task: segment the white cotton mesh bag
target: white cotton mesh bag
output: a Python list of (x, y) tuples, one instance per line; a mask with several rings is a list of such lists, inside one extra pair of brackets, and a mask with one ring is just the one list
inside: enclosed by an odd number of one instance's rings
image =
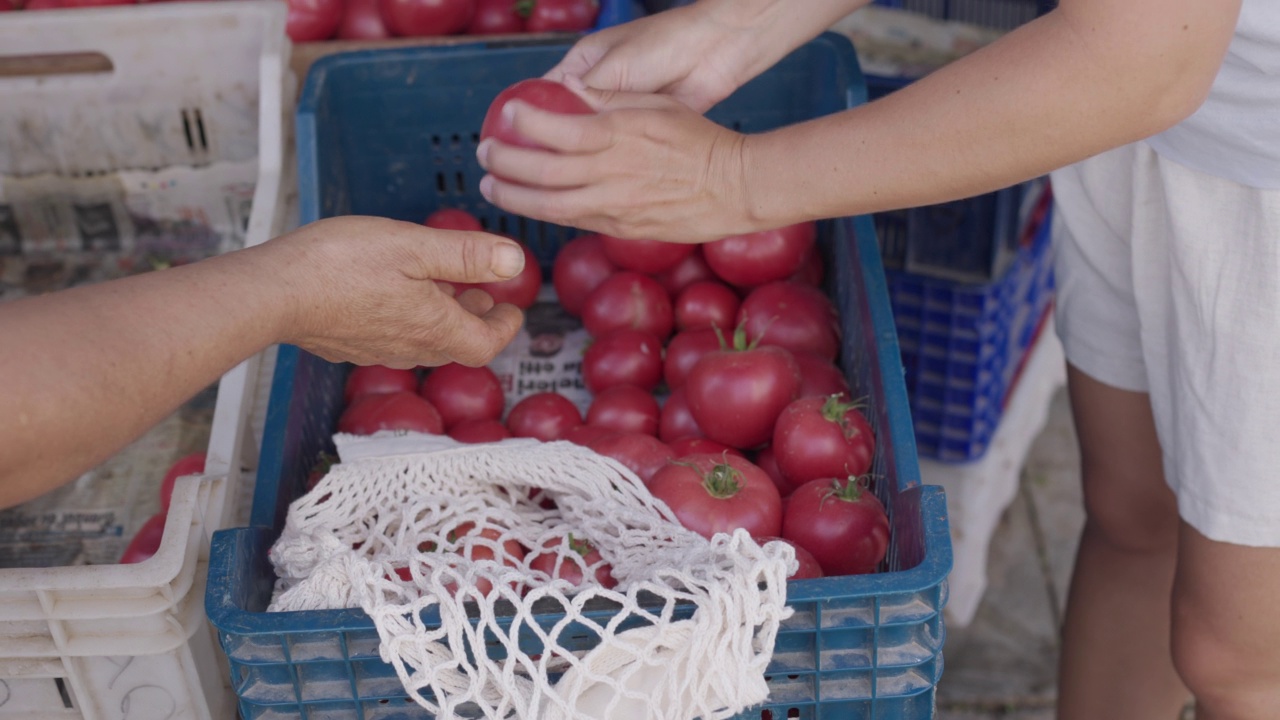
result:
[[(523, 718), (543, 720), (590, 718), (716, 719), (729, 717), (769, 697), (764, 677), (780, 621), (791, 615), (785, 604), (786, 576), (795, 568), (794, 551), (784, 543), (757, 544), (742, 530), (708, 540), (682, 527), (666, 504), (650, 495), (641, 480), (621, 464), (571, 443), (510, 440), (488, 445), (462, 445), (433, 436), (336, 437), (342, 459), (311, 492), (291, 505), (282, 535), (270, 554), (280, 580), (270, 611), (360, 607), (373, 618), (380, 637), (382, 658), (394, 666), (410, 697), (440, 718)], [(599, 552), (587, 555), (584, 540)]]

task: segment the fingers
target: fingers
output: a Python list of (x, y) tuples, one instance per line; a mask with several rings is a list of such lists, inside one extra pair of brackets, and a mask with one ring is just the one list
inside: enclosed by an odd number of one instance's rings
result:
[[(445, 355), (464, 365), (478, 366), (487, 364), (512, 341), (523, 322), (523, 313), (515, 306), (507, 303), (495, 304), (484, 291), (470, 290), (460, 296), (458, 302), (446, 301), (443, 308), (443, 314), (432, 327), (426, 328), (427, 346), (424, 350)], [(487, 304), (488, 309), (478, 315), (472, 311)]]
[(419, 280), (433, 279), (459, 283), (482, 283), (509, 279), (520, 273), (524, 266), (525, 258), (523, 250), (510, 239), (482, 232), (440, 230), (404, 223), (410, 227), (405, 248), (408, 258), (401, 270), (411, 278)]
[(594, 155), (568, 155), (517, 147), (486, 139), (477, 151), (477, 157), (485, 170), (510, 182), (547, 188), (570, 188), (583, 186), (596, 178)]
[(550, 189), (528, 186), (502, 180), (492, 175), (487, 175), (480, 180), (479, 189), (487, 201), (514, 214), (559, 224), (569, 224), (570, 219), (579, 219), (584, 211), (583, 203), (584, 189)]

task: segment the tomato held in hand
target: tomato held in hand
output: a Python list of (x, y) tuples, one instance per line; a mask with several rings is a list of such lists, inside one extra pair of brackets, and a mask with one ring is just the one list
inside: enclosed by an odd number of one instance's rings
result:
[(618, 385), (606, 389), (595, 396), (586, 416), (586, 423), (619, 432), (629, 432), (656, 435), (659, 421), (659, 405), (652, 393), (633, 385)]
[(793, 548), (798, 565), (797, 570), (788, 576), (788, 580), (796, 580), (818, 578), (823, 577), (822, 568), (812, 554), (792, 541), (779, 537), (758, 538), (758, 542), (762, 545), (772, 542), (782, 542)]
[(577, 237), (565, 244), (557, 254), (552, 267), (552, 282), (561, 305), (572, 315), (580, 317), (586, 302), (587, 296), (618, 269), (605, 255), (601, 235), (590, 234)]
[(500, 380), (488, 367), (471, 367), (453, 363), (434, 368), (422, 382), (419, 393), (438, 410), (447, 430), (463, 420), (488, 419), (495, 420), (500, 419), (505, 408), (505, 397)]
[(205, 467), (206, 453), (198, 452), (183, 457), (176, 461), (168, 470), (162, 481), (160, 492), (160, 500), (162, 511), (167, 512), (171, 502), (171, 498), (175, 483), (178, 478), (190, 475), (203, 474)]
[(783, 525), (782, 536), (809, 551), (815, 558), (827, 576), (873, 573), (886, 554), (890, 535), (889, 522), (883, 506), (873, 494), (864, 488), (859, 480), (851, 478), (846, 480), (818, 479), (802, 485), (790, 497)]
[(712, 280), (694, 282), (679, 293), (675, 300), (673, 308), (676, 328), (680, 331), (706, 327), (717, 327), (724, 330), (737, 326), (740, 303), (740, 299), (733, 289), (721, 282)]
[[(537, 259), (527, 245), (519, 243), (525, 255), (525, 263), (521, 272), (513, 278), (503, 281), (480, 283), (471, 286), (487, 292), (496, 303), (509, 303), (526, 310), (535, 303), (543, 281), (542, 272)], [(459, 284), (459, 292), (466, 287)]]
[(163, 511), (154, 515), (145, 522), (129, 543), (119, 561), (120, 564), (132, 564), (142, 562), (152, 557), (158, 550), (162, 542), (167, 513)]
[(823, 292), (813, 287), (791, 282), (776, 282), (761, 286), (750, 292), (743, 301), (737, 315), (737, 323), (745, 329), (748, 338), (763, 345), (775, 345), (796, 352), (810, 352), (829, 360), (835, 360), (840, 348), (840, 334), (839, 318), (833, 303)]
[(670, 270), (694, 252), (696, 245), (675, 243), (644, 239), (626, 239), (606, 235), (602, 237), (604, 253), (612, 263), (623, 269), (649, 274), (654, 274)]
[(344, 11), (343, 0), (288, 0), (286, 33), (293, 42), (312, 42), (330, 39), (335, 35), (342, 21)]
[(536, 0), (528, 18), (527, 26), (528, 32), (579, 32), (591, 29), (595, 24), (599, 10), (598, 0)]
[(473, 444), (497, 442), (512, 437), (511, 433), (502, 422), (494, 419), (471, 419), (461, 421), (450, 428), (447, 434), (453, 439), (459, 442)]
[(817, 227), (812, 223), (801, 224), (745, 235), (729, 237), (706, 244), (703, 249), (708, 264), (716, 274), (730, 284), (741, 287), (752, 287), (788, 278), (800, 269), (815, 241)]
[(800, 384), (799, 369), (790, 352), (782, 348), (767, 346), (755, 347), (747, 345), (744, 332), (740, 329), (734, 332), (733, 347), (708, 353), (692, 367), (685, 384), (691, 412), (708, 438), (742, 449), (754, 448), (770, 440), (777, 418), (785, 407), (797, 396)]
[(529, 561), (529, 569), (545, 573), (552, 578), (565, 580), (573, 587), (582, 587), (585, 583), (586, 574), (594, 568), (593, 576), (596, 583), (605, 588), (612, 588), (618, 585), (612, 574), (612, 567), (603, 558), (594, 545), (585, 539), (575, 537), (571, 532), (567, 537), (548, 540), (543, 546), (542, 550)]
[(649, 332), (663, 340), (670, 336), (674, 325), (674, 316), (670, 296), (655, 280), (646, 275), (630, 271), (623, 271), (614, 274), (603, 281), (587, 296), (582, 316), (583, 324), (591, 335), (598, 338), (612, 330), (627, 328)]
[(620, 385), (632, 385), (648, 391), (654, 390), (662, 378), (663, 368), (663, 351), (661, 341), (651, 333), (624, 328), (612, 331), (600, 337), (587, 348), (583, 356), (583, 377), (586, 387), (593, 393), (599, 394), (612, 387)]
[(875, 440), (870, 425), (854, 403), (843, 400), (839, 395), (825, 398), (803, 398), (789, 404), (779, 416), (774, 430), (772, 447), (781, 473), (791, 483), (797, 485), (820, 478), (861, 476), (870, 469)]
[(513, 436), (535, 438), (545, 442), (562, 439), (571, 428), (582, 424), (583, 419), (576, 405), (566, 397), (554, 392), (544, 392), (531, 395), (519, 401), (508, 414), (507, 425)]
[(526, 27), (526, 19), (519, 11), (520, 3), (516, 0), (476, 0), (475, 13), (466, 31), (469, 35), (515, 34), (524, 32)]
[(338, 421), (338, 432), (360, 435), (371, 435), (382, 430), (400, 430), (434, 434), (443, 434), (444, 424), (440, 414), (431, 403), (409, 390), (391, 393), (368, 395), (359, 398), (344, 410)]
[(338, 39), (363, 40), (376, 40), (389, 38), (391, 34), (384, 22), (379, 7), (379, 0), (346, 0), (345, 7), (337, 33)]
[(436, 229), (470, 231), (483, 231), (483, 227), (480, 221), (473, 215), (465, 210), (453, 208), (446, 208), (435, 211), (422, 222), (424, 226)]
[(402, 391), (414, 391), (418, 385), (417, 374), (412, 370), (391, 368), (379, 365), (353, 367), (348, 375), (344, 388), (344, 405), (349, 405), (357, 399), (366, 395), (391, 393)]
[(594, 114), (594, 110), (580, 97), (561, 83), (537, 78), (520, 81), (499, 93), (489, 107), (482, 123), (480, 135), (481, 140), (492, 137), (506, 144), (522, 147), (535, 148), (539, 146), (519, 136), (508, 118), (500, 112), (507, 102), (519, 100), (546, 111), (564, 114)]
[(380, 0), (379, 9), (388, 29), (396, 36), (415, 37), (448, 35), (461, 32), (467, 28), (475, 11), (474, 0)]
[(667, 465), (655, 475), (648, 486), (652, 494), (666, 503), (685, 527), (709, 539), (717, 533), (731, 533), (739, 528), (746, 529), (754, 538), (780, 535), (782, 521), (781, 500), (772, 481), (757, 467), (740, 456), (708, 455), (687, 456)]

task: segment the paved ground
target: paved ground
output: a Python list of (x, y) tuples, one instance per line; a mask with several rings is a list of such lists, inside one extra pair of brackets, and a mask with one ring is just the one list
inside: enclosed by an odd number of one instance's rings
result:
[[(1058, 630), (1083, 517), (1079, 480), (1079, 455), (1064, 391), (1056, 394), (1046, 427), (1035, 443), (1024, 466), (1018, 495), (1005, 513), (990, 545), (988, 588), (973, 622), (966, 628), (949, 630), (945, 652), (946, 668), (939, 690), (939, 720), (1054, 720), (1055, 679), (1058, 644)], [(1193, 716), (1188, 709), (1183, 720)]]

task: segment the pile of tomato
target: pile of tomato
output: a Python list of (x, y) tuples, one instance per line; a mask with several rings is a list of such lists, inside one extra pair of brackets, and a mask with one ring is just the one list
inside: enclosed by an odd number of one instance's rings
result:
[[(486, 35), (543, 32), (581, 32), (594, 27), (599, 11), (598, 0), (281, 0), (288, 3), (286, 33), (295, 42), (310, 42), (334, 39), (375, 40), (396, 37), (419, 37), (463, 34)], [(173, 0), (0, 0), (0, 11), (64, 9), (138, 4)]]

